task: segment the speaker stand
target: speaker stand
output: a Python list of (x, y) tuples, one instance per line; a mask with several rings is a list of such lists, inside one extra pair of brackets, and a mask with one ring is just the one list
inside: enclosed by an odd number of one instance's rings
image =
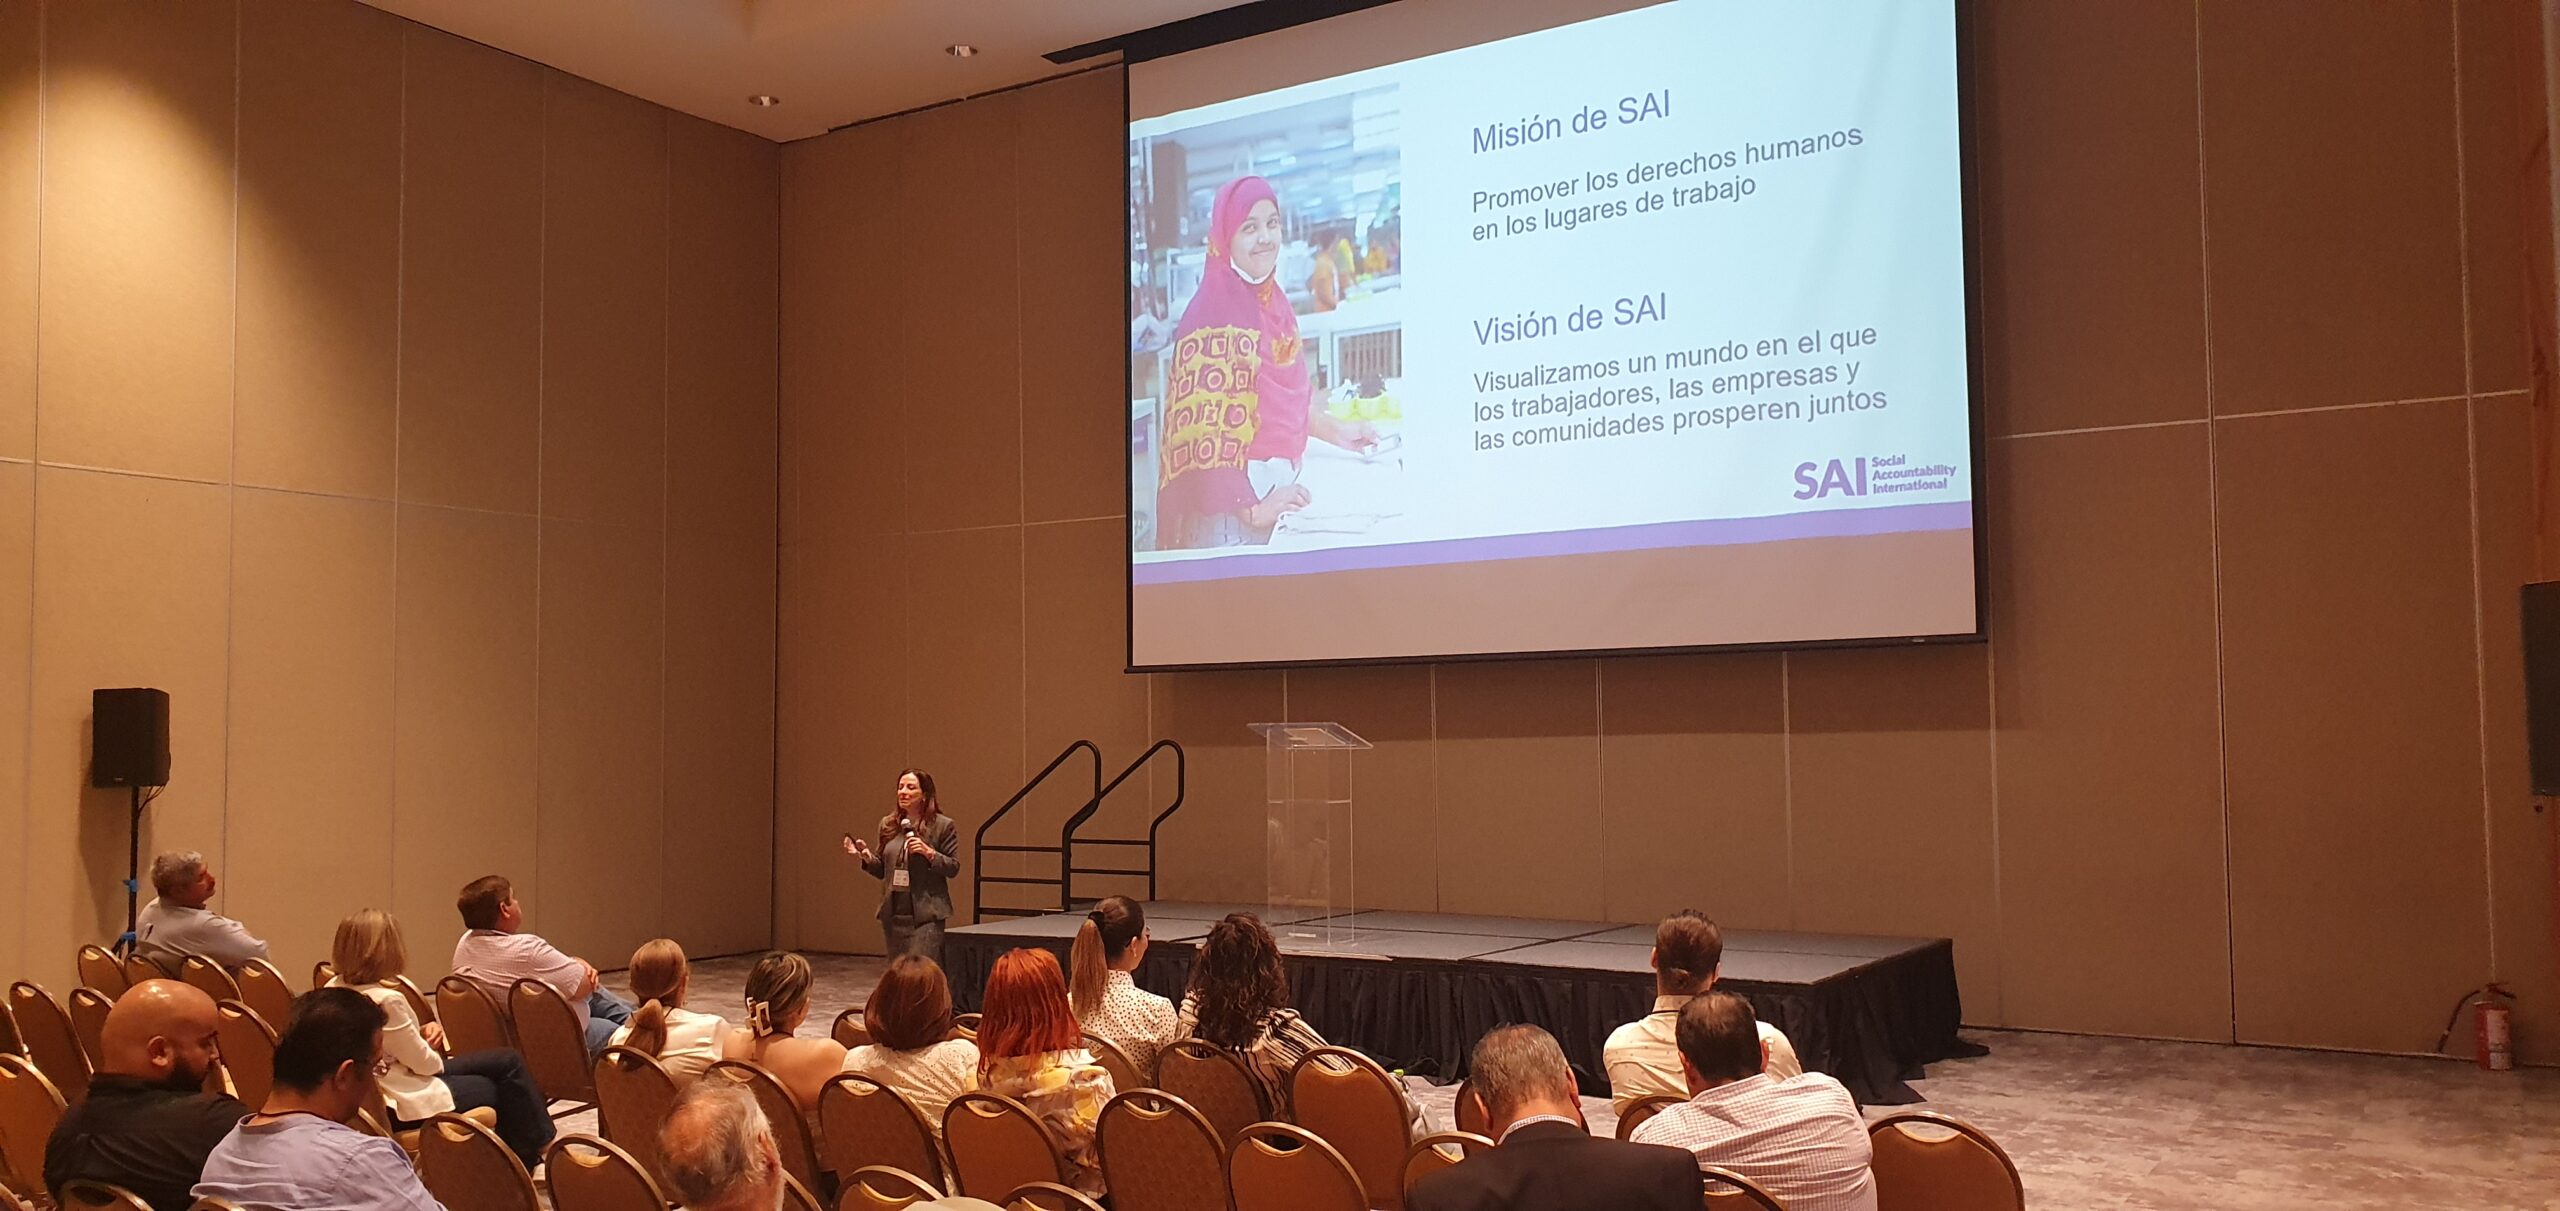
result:
[(120, 956), (130, 955), (138, 943), (139, 829), (147, 799), (141, 786), (129, 787), (131, 799), (130, 808), (128, 877), (125, 881), (128, 905), (126, 929), (118, 940), (116, 949)]

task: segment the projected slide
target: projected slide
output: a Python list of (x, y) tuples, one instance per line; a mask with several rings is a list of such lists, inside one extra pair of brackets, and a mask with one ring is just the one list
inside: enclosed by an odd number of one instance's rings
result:
[(1684, 0), (1131, 121), (1131, 663), (1151, 667), (1960, 636), (1976, 632), (1971, 412), (1954, 22), (1951, 3)]

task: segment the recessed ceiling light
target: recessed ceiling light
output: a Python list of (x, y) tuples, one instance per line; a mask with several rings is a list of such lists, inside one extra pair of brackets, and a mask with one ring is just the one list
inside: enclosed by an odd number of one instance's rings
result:
[(945, 48), (946, 53), (956, 58), (965, 59), (973, 56), (979, 52), (975, 46), (968, 44), (953, 44)]
[(748, 103), (754, 106), (762, 108), (770, 108), (780, 104), (779, 98), (770, 94), (755, 94), (747, 98)]

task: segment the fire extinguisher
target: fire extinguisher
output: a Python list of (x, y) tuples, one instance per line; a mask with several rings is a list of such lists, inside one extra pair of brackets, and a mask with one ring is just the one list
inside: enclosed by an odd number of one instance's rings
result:
[(2512, 1003), (2515, 995), (2502, 985), (2492, 983), (2465, 995), (2457, 1004), (2437, 1045), (2438, 1052), (2443, 1051), (2463, 1011), (2468, 1008), (2474, 1012), (2476, 1063), (2485, 1071), (2501, 1072), (2513, 1069), (2512, 1028)]

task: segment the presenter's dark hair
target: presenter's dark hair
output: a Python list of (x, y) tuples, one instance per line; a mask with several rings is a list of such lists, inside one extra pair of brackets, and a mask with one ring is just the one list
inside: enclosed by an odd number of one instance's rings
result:
[(1702, 912), (1686, 908), (1663, 919), (1657, 926), (1654, 948), (1658, 984), (1665, 995), (1693, 995), (1705, 991), (1719, 967), (1723, 946), (1720, 928)]
[(513, 895), (511, 882), (503, 876), (489, 875), (473, 881), (462, 889), (457, 898), (457, 907), (467, 929), (492, 930), (499, 928), (503, 906)]
[(317, 989), (297, 997), (274, 1050), (273, 1081), (277, 1086), (308, 1094), (329, 1080), (342, 1065), (352, 1062), (370, 1071), (377, 1037), (387, 1021), (384, 1011), (366, 996), (346, 987)]
[(875, 1043), (892, 1051), (913, 1051), (936, 1044), (948, 1038), (953, 1020), (951, 996), (946, 974), (930, 957), (903, 954), (891, 962), (863, 1007), (864, 1027)]
[(909, 767), (900, 771), (900, 779), (911, 775), (917, 780), (924, 812), (922, 818), (928, 820), (940, 814), (936, 785), (933, 776), (928, 772), (920, 768)]
[(1235, 912), (1220, 921), (1201, 944), (1191, 972), (1187, 992), (1197, 1000), (1197, 1036), (1227, 1049), (1242, 1049), (1254, 1043), (1271, 1012), (1289, 1006), (1288, 984), (1275, 940), (1255, 915)]
[(1070, 999), (1077, 1015), (1088, 1015), (1098, 1010), (1107, 991), (1109, 965), (1119, 960), (1146, 927), (1143, 910), (1138, 902), (1122, 895), (1100, 899), (1080, 926), (1070, 949)]
[(1721, 1082), (1745, 1078), (1763, 1071), (1763, 1056), (1754, 1012), (1746, 999), (1730, 992), (1713, 991), (1693, 997), (1681, 1011), (1674, 1032), (1679, 1052), (1703, 1079)]

